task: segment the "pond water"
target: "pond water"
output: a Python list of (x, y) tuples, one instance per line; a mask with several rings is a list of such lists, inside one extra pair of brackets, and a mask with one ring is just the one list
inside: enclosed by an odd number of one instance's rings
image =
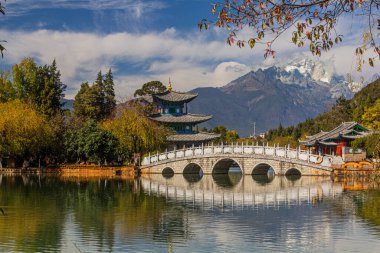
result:
[(116, 178), (112, 179), (98, 178), (89, 179), (69, 178), (61, 178), (49, 176), (0, 176), (0, 206), (5, 214), (0, 213), (0, 252), (202, 252), (380, 252), (380, 184), (362, 179), (358, 181), (332, 180), (328, 177), (293, 177), (243, 176), (239, 174), (228, 175), (176, 175), (169, 177), (158, 175), (143, 176), (133, 179)]

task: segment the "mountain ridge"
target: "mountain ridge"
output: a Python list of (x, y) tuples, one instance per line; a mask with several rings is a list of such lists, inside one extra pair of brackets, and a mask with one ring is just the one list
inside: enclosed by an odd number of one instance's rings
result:
[(191, 90), (199, 94), (198, 98), (189, 104), (189, 110), (195, 113), (213, 114), (214, 119), (201, 125), (211, 129), (218, 125), (224, 125), (228, 128), (237, 130), (240, 135), (245, 136), (253, 134), (253, 123), (256, 123), (257, 134), (279, 126), (288, 126), (293, 125), (324, 112), (331, 108), (339, 97), (352, 98), (357, 90), (363, 89), (363, 84), (352, 89), (344, 77), (333, 72), (327, 72), (321, 62), (314, 63), (310, 59), (292, 60), (282, 66), (277, 65), (252, 71), (232, 81), (223, 87), (215, 88), (210, 87)]

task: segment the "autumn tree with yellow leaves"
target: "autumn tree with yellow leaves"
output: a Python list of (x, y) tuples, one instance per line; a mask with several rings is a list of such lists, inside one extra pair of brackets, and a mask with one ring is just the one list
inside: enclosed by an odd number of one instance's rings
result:
[(35, 158), (43, 152), (51, 143), (53, 136), (53, 131), (45, 117), (39, 114), (38, 112), (19, 100), (15, 100), (4, 103), (0, 103), (0, 167), (1, 165), (1, 160), (6, 157), (20, 157), (26, 160), (31, 158)]
[(122, 147), (126, 149), (130, 156), (138, 154), (141, 155), (146, 152), (155, 151), (164, 147), (166, 143), (166, 138), (171, 131), (153, 121), (144, 115), (143, 109), (138, 106), (130, 106), (122, 109), (116, 113), (115, 118), (106, 120), (102, 124), (103, 128), (113, 133), (118, 139)]
[(380, 99), (378, 99), (374, 105), (366, 110), (364, 114), (362, 115), (361, 119), (363, 124), (367, 127), (374, 130), (379, 131), (380, 131)]

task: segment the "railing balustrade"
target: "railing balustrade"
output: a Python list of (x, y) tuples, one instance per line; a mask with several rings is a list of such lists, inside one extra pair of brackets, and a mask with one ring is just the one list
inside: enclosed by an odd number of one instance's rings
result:
[(159, 154), (151, 155), (151, 154), (143, 159), (141, 165), (145, 166), (154, 163), (167, 160), (180, 159), (187, 157), (194, 157), (216, 155), (224, 154), (229, 155), (229, 154), (258, 155), (269, 156), (283, 158), (317, 164), (328, 166), (332, 163), (328, 162), (334, 157), (327, 155), (323, 156), (312, 154), (308, 151), (303, 150), (299, 149), (292, 149), (288, 147), (270, 146), (262, 146), (254, 145), (256, 146), (245, 145), (241, 145), (230, 145), (208, 146), (194, 147), (177, 150), (170, 151)]

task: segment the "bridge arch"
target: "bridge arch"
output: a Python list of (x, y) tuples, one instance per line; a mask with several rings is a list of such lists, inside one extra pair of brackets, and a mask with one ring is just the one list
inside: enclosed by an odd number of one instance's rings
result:
[(289, 169), (285, 172), (285, 174), (286, 178), (291, 181), (296, 181), (300, 179), (302, 175), (301, 171), (299, 169), (295, 168), (291, 168)]
[(252, 170), (251, 175), (260, 175), (277, 174), (277, 173), (273, 165), (267, 162), (262, 162), (255, 165)]
[(203, 174), (203, 170), (201, 166), (197, 163), (195, 162), (191, 162), (187, 164), (183, 169), (183, 174)]
[(168, 179), (173, 177), (175, 173), (174, 174), (174, 170), (170, 167), (165, 167), (162, 171), (163, 178), (164, 177)]
[(288, 174), (289, 176), (294, 175), (301, 176), (302, 174), (300, 170), (296, 168), (292, 168), (288, 169), (285, 173), (286, 177)]
[(257, 184), (262, 185), (266, 185), (270, 183), (274, 180), (275, 176), (274, 174), (269, 174), (263, 175), (257, 174), (253, 174), (251, 175), (254, 182), (255, 181)]
[(183, 169), (183, 175), (186, 181), (190, 183), (194, 183), (199, 181), (202, 179), (203, 175), (203, 170), (201, 166), (198, 163), (192, 162), (188, 164)]
[(228, 174), (230, 170), (230, 169), (234, 164), (238, 166), (240, 169), (240, 171), (243, 175), (244, 173), (243, 168), (239, 162), (232, 158), (222, 158), (218, 160), (217, 160), (213, 166), (212, 167), (212, 174)]

